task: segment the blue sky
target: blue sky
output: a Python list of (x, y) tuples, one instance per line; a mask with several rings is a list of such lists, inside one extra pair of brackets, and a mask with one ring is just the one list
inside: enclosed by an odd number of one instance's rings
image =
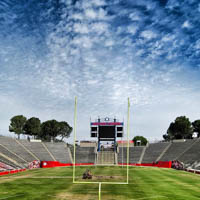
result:
[(171, 0), (91, 0), (78, 1), (64, 0), (36, 0), (1, 0), (0, 5), (0, 127), (0, 134), (9, 134), (8, 127), (10, 118), (15, 115), (22, 114), (28, 118), (33, 116), (38, 117), (43, 121), (50, 119), (65, 120), (73, 125), (74, 96), (78, 96), (78, 135), (80, 139), (89, 139), (89, 118), (94, 119), (98, 116), (115, 116), (121, 120), (126, 119), (127, 103), (127, 98), (130, 97), (131, 103), (131, 138), (135, 135), (142, 135), (151, 140), (162, 138), (171, 122), (178, 116), (185, 115), (192, 121), (199, 119), (200, 93), (200, 12), (200, 4), (198, 0), (183, 1)]

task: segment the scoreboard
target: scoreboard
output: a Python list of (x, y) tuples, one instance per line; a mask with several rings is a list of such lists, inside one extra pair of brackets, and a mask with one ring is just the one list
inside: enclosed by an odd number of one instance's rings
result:
[(115, 136), (115, 126), (99, 126), (99, 137), (102, 138), (114, 138)]
[(91, 131), (91, 137), (96, 137), (102, 140), (105, 139), (115, 139), (117, 137), (123, 137), (123, 122), (117, 122), (117, 121), (114, 117), (114, 119), (107, 118), (101, 119), (100, 118), (95, 122), (91, 122), (90, 124), (91, 128), (90, 133)]

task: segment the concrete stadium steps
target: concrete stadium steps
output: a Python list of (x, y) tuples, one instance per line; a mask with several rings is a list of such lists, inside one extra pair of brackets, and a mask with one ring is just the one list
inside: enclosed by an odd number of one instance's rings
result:
[(36, 159), (27, 151), (14, 139), (7, 137), (0, 136), (0, 144), (1, 144), (7, 148), (7, 149), (16, 154), (26, 161), (27, 163), (31, 162)]
[(18, 169), (22, 168), (22, 167), (16, 164), (10, 160), (1, 155), (0, 156), (0, 162), (1, 162), (11, 167), (11, 170), (13, 168), (14, 169)]
[(112, 164), (112, 165), (116, 164), (115, 159), (115, 152), (113, 151), (101, 151), (97, 153), (97, 164), (100, 165), (108, 165)]
[(19, 140), (19, 142), (23, 145), (30, 151), (41, 161), (54, 161), (54, 160), (49, 153), (45, 148), (41, 142), (30, 142), (26, 140)]
[(19, 157), (15, 154), (10, 151), (2, 145), (0, 143), (0, 153), (15, 161), (19, 166), (23, 166), (26, 167), (27, 166), (27, 162)]
[(190, 148), (187, 149), (187, 151), (183, 152), (183, 154), (178, 157), (178, 161), (179, 160), (185, 164), (189, 164), (191, 165), (195, 162), (200, 162), (200, 140), (198, 139), (192, 144), (191, 144)]
[(69, 149), (64, 142), (51, 143), (49, 142), (44, 142), (45, 145), (54, 157), (56, 161), (58, 161), (62, 163), (72, 163), (71, 157), (70, 155), (70, 151)]
[[(95, 155), (96, 157), (95, 151), (95, 147), (81, 147), (77, 146), (76, 148), (75, 163), (95, 163)], [(72, 158), (74, 159), (73, 149), (71, 146), (70, 150), (72, 151)]]
[[(129, 147), (129, 163), (139, 163), (140, 158), (142, 154), (143, 150), (146, 147), (141, 146), (139, 147)], [(127, 163), (127, 147), (119, 147), (118, 162), (119, 163)]]
[(152, 143), (148, 145), (150, 146), (146, 147), (146, 149), (143, 159), (141, 163), (149, 163), (156, 162), (157, 159), (161, 154), (164, 150), (169, 144), (168, 142), (163, 142), (159, 143)]
[(186, 148), (190, 148), (190, 146), (196, 141), (194, 140), (185, 140), (187, 141), (173, 142), (172, 142), (170, 146), (164, 154), (160, 159), (162, 161), (168, 161), (177, 160), (178, 157), (186, 150), (188, 149)]

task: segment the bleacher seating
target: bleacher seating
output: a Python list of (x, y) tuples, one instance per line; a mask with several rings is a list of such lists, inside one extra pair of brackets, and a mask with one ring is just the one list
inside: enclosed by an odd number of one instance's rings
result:
[(54, 161), (54, 160), (49, 153), (45, 148), (41, 142), (30, 142), (26, 140), (20, 140), (18, 141), (22, 144), (37, 157), (39, 160), (44, 161)]
[(168, 142), (161, 142), (159, 143), (150, 143), (148, 147), (147, 147), (143, 158), (142, 163), (151, 163), (156, 162), (157, 159), (161, 154), (164, 150), (169, 144)]
[(16, 140), (11, 138), (7, 137), (0, 136), (0, 144), (1, 144), (11, 151), (12, 152), (18, 155), (26, 161), (26, 163), (33, 162), (31, 161), (35, 160), (35, 157), (34, 157), (20, 145), (19, 144)]
[(162, 161), (168, 161), (177, 160), (180, 155), (188, 148), (193, 144), (195, 140), (185, 140), (187, 141), (177, 142), (172, 142), (169, 148), (165, 153), (160, 159)]
[[(139, 146), (135, 147), (130, 147), (129, 150), (129, 163), (138, 163), (139, 161), (144, 147), (142, 146)], [(118, 162), (119, 163), (127, 163), (127, 147), (119, 147)]]
[[(52, 161), (56, 160), (62, 163), (72, 163), (73, 155), (73, 146), (68, 146), (63, 142), (52, 143), (48, 142), (30, 142), (26, 140), (16, 140), (8, 137), (0, 136), (0, 162), (6, 164), (14, 169), (27, 167), (28, 163), (32, 162), (33, 160), (48, 161)], [(186, 167), (190, 167), (196, 169), (200, 169), (200, 140), (198, 139), (194, 140), (178, 141), (170, 143), (169, 142), (151, 143), (148, 147), (139, 146), (129, 148), (129, 163), (138, 163), (143, 156), (141, 163), (150, 163), (155, 162), (159, 159), (161, 161), (165, 161), (178, 160), (184, 163)], [(76, 146), (76, 163), (92, 163), (99, 162), (94, 158), (99, 158), (96, 155), (96, 147), (84, 147)], [(127, 163), (127, 147), (119, 147), (119, 151), (118, 155), (113, 158), (118, 158), (118, 163)], [(103, 155), (104, 158), (109, 158), (106, 153), (106, 157)], [(147, 150), (143, 151), (145, 147)]]
[(191, 148), (190, 148), (179, 157), (178, 160), (179, 160), (185, 164), (187, 165), (191, 165), (195, 162), (200, 162), (200, 141), (199, 139), (195, 141), (191, 146)]
[(0, 162), (0, 171), (13, 170), (14, 168), (2, 162)]
[(19, 164), (19, 166), (25, 167), (26, 166), (26, 162), (16, 155), (11, 152), (1, 145), (0, 146), (0, 153), (1, 153), (5, 155), (15, 161)]
[(70, 152), (68, 148), (64, 142), (61, 142), (55, 143), (46, 142), (44, 143), (48, 149), (54, 157), (56, 160), (57, 161), (58, 161), (62, 163), (72, 163), (72, 161), (69, 152), (70, 154)]
[[(76, 158), (75, 162), (78, 163), (95, 163), (95, 147), (81, 147), (77, 146), (76, 149), (75, 153), (76, 152), (75, 158)], [(72, 152), (72, 158), (73, 156), (73, 151), (72, 149), (74, 148), (71, 148)]]
[(0, 162), (4, 163), (4, 164), (8, 165), (14, 169), (18, 169), (22, 168), (22, 167), (12, 162), (4, 157), (0, 155)]

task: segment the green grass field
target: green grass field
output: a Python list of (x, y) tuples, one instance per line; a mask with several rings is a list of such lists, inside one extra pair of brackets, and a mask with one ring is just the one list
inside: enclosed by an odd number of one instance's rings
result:
[[(182, 171), (178, 171), (170, 169), (165, 169), (145, 167), (130, 167), (129, 185), (102, 185), (102, 200), (149, 200), (147, 199), (154, 200), (199, 200), (200, 198), (200, 176)], [(98, 184), (72, 184), (72, 167), (63, 167), (61, 168), (38, 169), (0, 177), (0, 200), (8, 199), (13, 200), (37, 200), (41, 199), (48, 200), (58, 199), (63, 200), (93, 200), (98, 199)], [(89, 167), (94, 174), (102, 175), (103, 178), (107, 181), (108, 176), (116, 176), (116, 181), (121, 180), (126, 177), (125, 171), (120, 167), (114, 166), (112, 167)], [(81, 176), (86, 167), (76, 167), (77, 175), (77, 179), (81, 180)]]

